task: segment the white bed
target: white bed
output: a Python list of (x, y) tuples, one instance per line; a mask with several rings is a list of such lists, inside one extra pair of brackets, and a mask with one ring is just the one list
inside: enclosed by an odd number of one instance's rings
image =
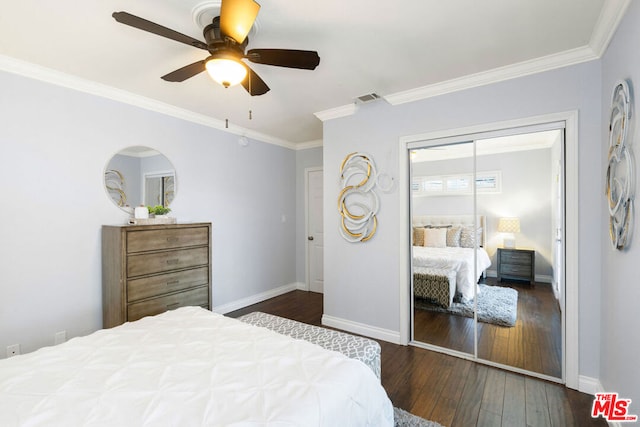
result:
[(393, 426), (393, 407), (379, 380), (366, 365), (345, 355), (196, 307), (185, 307), (71, 340), (66, 343), (0, 361), (0, 412), (3, 426), (182, 426)]
[(470, 248), (450, 247), (442, 248), (422, 247), (414, 246), (413, 258), (414, 268), (419, 267), (423, 267), (456, 271), (456, 293), (465, 300), (472, 299), (474, 294), (473, 288), (482, 274), (491, 264), (490, 259), (486, 251), (482, 248), (477, 248), (477, 271), (473, 269), (474, 250)]
[[(414, 228), (428, 228), (432, 227), (451, 228), (464, 228), (477, 231), (473, 234), (476, 238), (472, 247), (447, 246), (443, 247), (429, 247), (413, 245), (413, 268), (426, 268), (446, 270), (452, 270), (456, 272), (456, 295), (463, 300), (471, 300), (474, 296), (474, 287), (484, 272), (491, 264), (490, 258), (484, 247), (486, 233), (485, 220), (484, 216), (479, 216), (475, 218), (471, 215), (431, 215), (427, 216), (414, 216), (412, 223)], [(474, 270), (474, 257), (476, 261), (476, 267)], [(476, 292), (480, 289), (476, 286)]]

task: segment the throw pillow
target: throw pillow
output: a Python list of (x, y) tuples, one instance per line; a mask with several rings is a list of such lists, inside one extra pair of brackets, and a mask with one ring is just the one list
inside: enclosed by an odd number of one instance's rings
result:
[(426, 228), (424, 236), (424, 246), (429, 247), (442, 248), (446, 247), (447, 229), (445, 228)]

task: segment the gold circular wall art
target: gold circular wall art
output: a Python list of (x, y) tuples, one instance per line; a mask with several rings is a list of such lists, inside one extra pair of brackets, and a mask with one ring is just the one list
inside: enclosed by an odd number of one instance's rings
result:
[(627, 137), (631, 118), (631, 106), (629, 85), (625, 80), (617, 83), (613, 90), (609, 129), (608, 166), (606, 176), (606, 195), (608, 203), (609, 217), (609, 232), (613, 248), (623, 250), (628, 244), (628, 237), (631, 231), (634, 213), (635, 174), (633, 157)]
[(340, 232), (343, 238), (349, 242), (365, 242), (369, 240), (375, 235), (378, 223), (376, 217), (379, 207), (379, 198), (374, 188), (376, 184), (377, 174), (375, 165), (370, 156), (364, 153), (353, 152), (347, 155), (340, 166), (340, 174), (342, 189), (338, 197), (338, 210), (341, 216)]

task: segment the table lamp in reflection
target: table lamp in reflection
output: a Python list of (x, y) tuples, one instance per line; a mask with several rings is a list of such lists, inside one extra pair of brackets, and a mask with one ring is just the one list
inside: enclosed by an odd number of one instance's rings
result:
[(520, 232), (520, 223), (519, 218), (511, 217), (505, 217), (499, 219), (498, 228), (498, 232), (504, 233), (503, 248), (515, 248), (515, 238), (514, 233)]

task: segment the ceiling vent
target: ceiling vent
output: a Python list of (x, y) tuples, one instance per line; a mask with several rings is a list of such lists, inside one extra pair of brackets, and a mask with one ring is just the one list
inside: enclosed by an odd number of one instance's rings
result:
[(370, 93), (363, 95), (359, 96), (355, 99), (355, 103), (358, 104), (364, 104), (374, 102), (382, 98), (378, 94), (374, 93)]

